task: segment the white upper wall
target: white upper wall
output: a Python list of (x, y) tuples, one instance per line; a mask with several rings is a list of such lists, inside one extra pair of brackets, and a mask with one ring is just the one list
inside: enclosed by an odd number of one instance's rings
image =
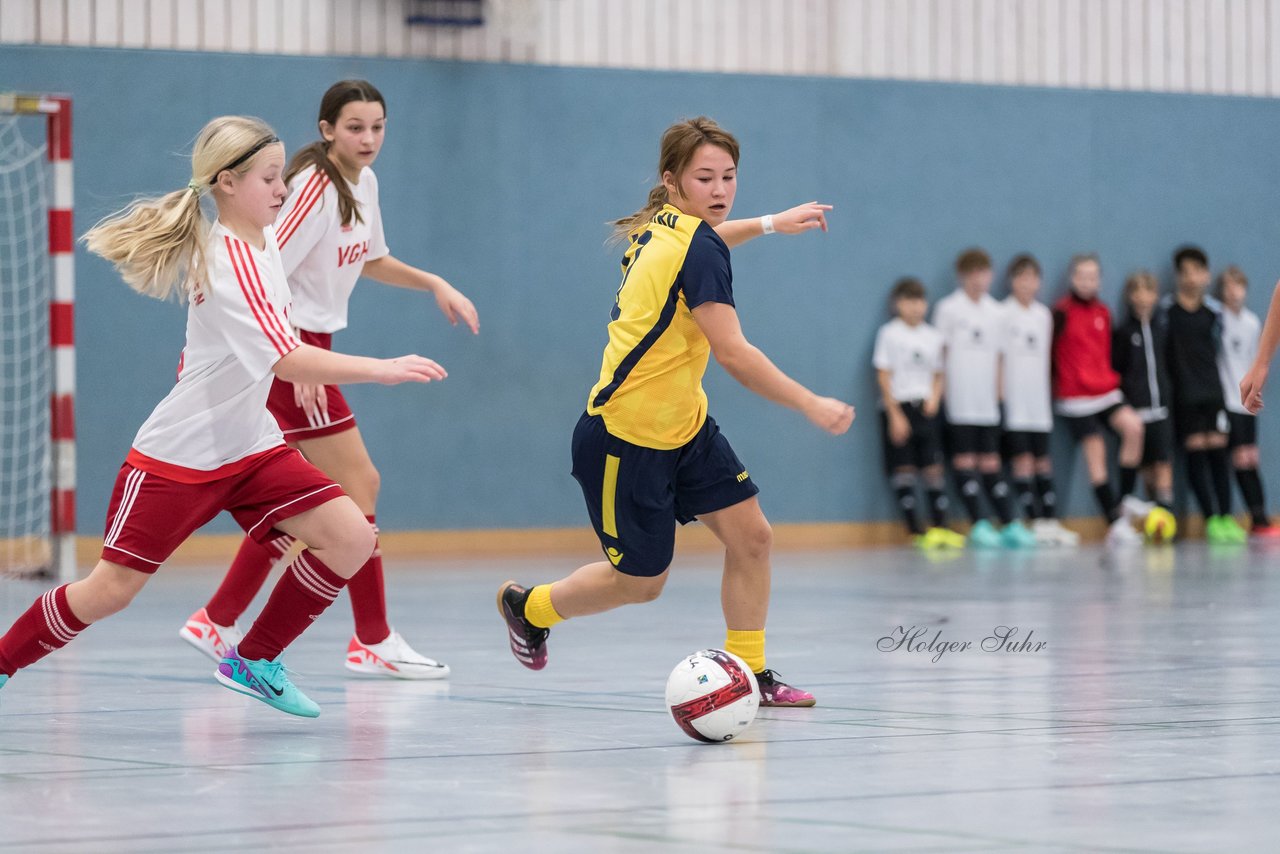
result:
[(473, 28), (405, 26), (409, 0), (0, 0), (0, 42), (11, 43), (322, 55), (360, 55), (651, 69), (856, 77), (1271, 96), (1280, 95), (1280, 0), (485, 0), (486, 25)]

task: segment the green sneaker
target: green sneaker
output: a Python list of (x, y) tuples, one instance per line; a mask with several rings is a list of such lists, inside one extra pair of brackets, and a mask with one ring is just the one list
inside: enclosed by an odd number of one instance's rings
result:
[(232, 647), (221, 661), (214, 675), (218, 681), (232, 690), (256, 698), (281, 711), (298, 716), (314, 718), (320, 715), (320, 707), (294, 686), (289, 679), (279, 658), (273, 660), (246, 660), (239, 655), (236, 647)]
[(1003, 547), (1010, 549), (1018, 549), (1035, 548), (1037, 544), (1036, 537), (1021, 521), (1016, 520), (1003, 527), (1000, 536)]
[(1221, 519), (1220, 526), (1220, 530), (1228, 543), (1236, 545), (1246, 544), (1248, 540), (1248, 533), (1236, 520), (1232, 515), (1224, 515), (1219, 517)]
[(1212, 545), (1224, 545), (1231, 544), (1230, 534), (1225, 532), (1222, 526), (1224, 517), (1218, 515), (1214, 515), (1207, 518), (1205, 522), (1205, 537), (1207, 542)]
[(999, 549), (1002, 544), (1001, 535), (988, 520), (983, 519), (972, 525), (969, 535), (969, 543), (976, 548), (987, 549)]

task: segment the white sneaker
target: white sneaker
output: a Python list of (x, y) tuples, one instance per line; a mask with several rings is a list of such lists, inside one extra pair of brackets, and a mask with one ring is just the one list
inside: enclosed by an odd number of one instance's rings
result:
[(1034, 520), (1032, 528), (1039, 545), (1053, 547), (1076, 547), (1079, 543), (1079, 534), (1066, 528), (1057, 519), (1047, 518)]
[(1122, 513), (1135, 523), (1142, 523), (1156, 506), (1155, 502), (1144, 501), (1133, 495), (1127, 495), (1122, 498), (1120, 505)]
[(366, 675), (375, 675), (393, 678), (422, 680), (443, 679), (450, 675), (450, 669), (447, 665), (421, 655), (411, 648), (397, 632), (392, 630), (391, 634), (381, 643), (366, 645), (353, 635), (348, 648), (345, 666), (350, 671)]
[(206, 609), (202, 607), (188, 618), (187, 622), (179, 632), (179, 636), (215, 662), (220, 662), (230, 648), (237, 645), (243, 638), (243, 632), (237, 624), (222, 627), (209, 619)]
[(1106, 538), (1106, 546), (1111, 547), (1123, 547), (1140, 546), (1144, 544), (1144, 538), (1133, 526), (1131, 521), (1123, 515), (1110, 525)]

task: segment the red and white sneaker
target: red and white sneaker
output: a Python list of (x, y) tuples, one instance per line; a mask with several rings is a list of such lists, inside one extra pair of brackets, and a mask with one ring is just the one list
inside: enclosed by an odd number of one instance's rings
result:
[(1251, 539), (1271, 541), (1280, 539), (1280, 526), (1273, 524), (1259, 526), (1255, 526), (1250, 529), (1249, 536)]
[(216, 662), (220, 662), (231, 648), (239, 644), (244, 634), (236, 623), (229, 626), (221, 626), (209, 619), (206, 609), (202, 607), (188, 618), (185, 625), (179, 632), (179, 636), (201, 652)]
[(813, 707), (817, 701), (811, 693), (801, 690), (782, 682), (772, 670), (767, 669), (755, 674), (761, 693), (760, 707)]
[(361, 674), (413, 680), (434, 680), (448, 677), (451, 671), (447, 665), (421, 655), (411, 648), (398, 632), (393, 630), (385, 640), (376, 644), (364, 644), (354, 634), (349, 644), (345, 665), (348, 670)]

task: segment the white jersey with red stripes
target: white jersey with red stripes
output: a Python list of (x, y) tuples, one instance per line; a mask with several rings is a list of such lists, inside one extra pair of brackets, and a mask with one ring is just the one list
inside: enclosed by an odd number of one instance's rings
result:
[(363, 221), (354, 220), (347, 227), (341, 224), (338, 193), (322, 170), (308, 166), (290, 181), (290, 194), (277, 220), (277, 237), (294, 301), (293, 319), (298, 329), (331, 334), (347, 326), (348, 301), (365, 263), (388, 255), (379, 207), (377, 178), (371, 168), (363, 167), (357, 183), (348, 183)]
[(186, 482), (198, 482), (238, 472), (246, 459), (283, 444), (282, 432), (266, 405), (276, 362), (301, 345), (290, 323), (290, 292), (273, 227), (264, 228), (265, 248), (260, 250), (239, 239), (220, 223), (213, 224), (206, 250), (208, 279), (189, 302), (185, 346), (177, 383), (137, 432), (129, 459), (136, 467)]

